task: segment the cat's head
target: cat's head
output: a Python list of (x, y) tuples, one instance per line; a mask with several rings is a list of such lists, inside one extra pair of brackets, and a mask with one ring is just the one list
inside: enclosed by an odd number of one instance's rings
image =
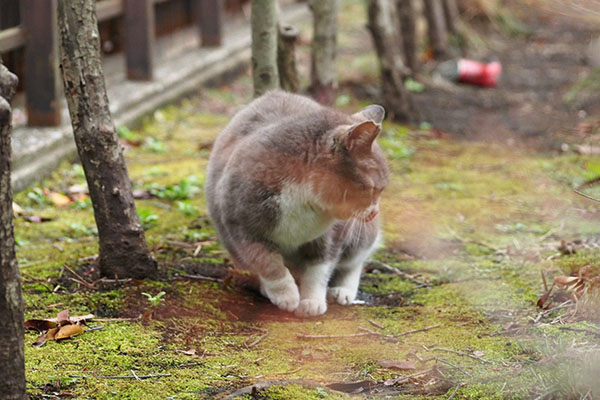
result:
[(388, 183), (389, 171), (384, 155), (376, 140), (381, 131), (381, 125), (385, 115), (385, 110), (380, 105), (371, 105), (350, 116), (347, 123), (335, 127), (323, 138), (326, 142), (327, 156), (321, 158), (321, 165), (315, 166), (316, 173), (313, 185), (319, 197), (323, 201), (326, 211), (333, 217), (339, 219), (358, 218), (364, 221), (370, 221), (378, 215), (380, 195)]

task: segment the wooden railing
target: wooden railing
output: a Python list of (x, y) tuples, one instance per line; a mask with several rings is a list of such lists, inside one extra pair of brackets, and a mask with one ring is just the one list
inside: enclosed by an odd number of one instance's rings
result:
[[(24, 48), (24, 87), (27, 118), (29, 126), (55, 126), (61, 123), (61, 108), (58, 66), (56, 0), (19, 0), (20, 24), (0, 31), (0, 54)], [(123, 33), (127, 78), (133, 80), (153, 80), (153, 55), (156, 22), (155, 7), (162, 3), (167, 3), (174, 0), (103, 0), (97, 2), (97, 15), (99, 23), (120, 17), (123, 18)], [(223, 5), (221, 0), (187, 0), (194, 11), (193, 22), (199, 25), (202, 46), (221, 46), (221, 38)], [(14, 7), (16, 0), (0, 0), (0, 18), (9, 3)]]

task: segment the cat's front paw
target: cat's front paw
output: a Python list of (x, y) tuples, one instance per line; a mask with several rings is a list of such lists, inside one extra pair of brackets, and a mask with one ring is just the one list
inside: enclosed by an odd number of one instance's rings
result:
[(337, 287), (333, 287), (329, 288), (327, 294), (327, 298), (335, 301), (341, 305), (349, 305), (354, 301), (356, 296), (356, 292), (351, 290), (344, 287), (339, 286)]
[(327, 309), (327, 305), (326, 301), (322, 300), (312, 299), (304, 299), (300, 301), (298, 308), (295, 310), (295, 314), (302, 317), (309, 316), (314, 316), (321, 315), (325, 313)]
[(289, 278), (282, 281), (272, 282), (261, 282), (261, 293), (280, 309), (291, 312), (298, 308), (300, 300), (299, 291), (297, 286), (292, 277), (290, 276)]

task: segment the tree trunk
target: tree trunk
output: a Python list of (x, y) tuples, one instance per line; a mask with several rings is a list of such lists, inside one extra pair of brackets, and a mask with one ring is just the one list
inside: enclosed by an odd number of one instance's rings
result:
[(299, 35), (299, 31), (291, 25), (284, 24), (279, 26), (278, 33), (278, 42), (277, 61), (281, 88), (286, 91), (291, 92), (297, 92), (299, 88), (299, 81), (297, 68), (296, 64), (295, 47)]
[(100, 270), (106, 276), (141, 278), (152, 277), (157, 274), (157, 264), (147, 248), (144, 234), (135, 207), (130, 182), (118, 137), (109, 109), (99, 48), (99, 38), (94, 0), (59, 0), (58, 9), (61, 66), (66, 97), (79, 156), (85, 172), (99, 234)]
[(25, 371), (24, 362), (24, 323), (23, 316), (24, 308), (21, 290), (21, 280), (16, 258), (14, 237), (10, 164), (11, 142), (11, 108), (10, 103), (16, 91), (18, 81), (16, 76), (9, 72), (0, 61), (0, 392), (2, 399), (11, 400), (26, 399)]
[(455, 34), (457, 29), (456, 24), (458, 20), (459, 16), (459, 12), (458, 7), (456, 0), (443, 0), (443, 5), (445, 20), (446, 25), (449, 33)]
[(271, 89), (275, 89), (279, 87), (279, 79), (277, 65), (277, 8), (275, 0), (251, 0), (251, 7), (252, 50), (252, 66), (254, 89), (254, 97), (258, 97)]
[(404, 64), (397, 41), (398, 34), (396, 9), (393, 2), (389, 0), (368, 0), (368, 24), (378, 56), (380, 65), (383, 100), (388, 115), (393, 119), (399, 121), (409, 121), (413, 119), (414, 107), (408, 92), (404, 86), (404, 79), (409, 71)]
[(448, 36), (442, 1), (444, 0), (424, 0), (426, 20), (427, 19), (429, 43), (436, 58), (443, 58), (447, 57), (449, 53), (448, 48)]
[(313, 34), (312, 53), (311, 76), (311, 91), (315, 99), (322, 104), (331, 105), (335, 100), (335, 96), (337, 87), (336, 60), (337, 21), (338, 13), (338, 0), (312, 0), (310, 4), (313, 15)]
[(416, 12), (413, 0), (398, 0), (396, 4), (399, 16), (400, 25), (401, 41), (406, 64), (413, 74), (417, 71), (418, 67), (417, 42), (416, 25)]

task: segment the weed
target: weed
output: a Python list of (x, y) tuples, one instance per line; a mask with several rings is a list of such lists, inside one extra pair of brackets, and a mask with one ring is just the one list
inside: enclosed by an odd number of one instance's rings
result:
[(165, 291), (161, 291), (155, 295), (154, 296), (148, 293), (144, 292), (141, 293), (142, 295), (147, 297), (148, 301), (150, 302), (152, 306), (156, 306), (160, 304), (164, 301), (163, 297), (166, 293)]
[(159, 218), (156, 214), (154, 214), (152, 210), (145, 208), (138, 208), (138, 216), (141, 224), (144, 229), (150, 229)]

